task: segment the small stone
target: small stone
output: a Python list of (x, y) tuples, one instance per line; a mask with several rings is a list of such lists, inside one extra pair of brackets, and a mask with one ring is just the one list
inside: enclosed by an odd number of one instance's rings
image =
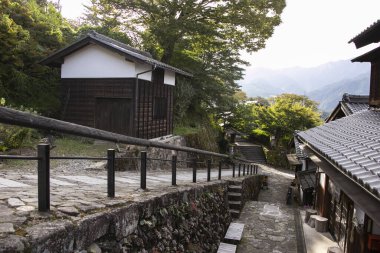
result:
[(106, 206), (102, 204), (92, 204), (90, 205), (80, 205), (76, 206), (79, 210), (83, 212), (87, 212), (97, 209), (103, 208)]
[(7, 201), (9, 206), (12, 207), (17, 207), (26, 205), (24, 203), (24, 201), (23, 203), (20, 199), (16, 198), (9, 198)]
[(65, 214), (67, 214), (71, 216), (75, 216), (79, 215), (79, 212), (75, 207), (71, 206), (60, 206), (62, 207), (58, 207), (57, 210)]
[(90, 253), (102, 253), (102, 252), (101, 248), (96, 244), (95, 243), (91, 244), (87, 249), (87, 252)]
[(16, 225), (20, 225), (24, 223), (27, 219), (27, 218), (23, 216), (7, 215), (5, 216), (0, 216), (0, 223), (8, 223), (10, 222)]
[(0, 241), (0, 252), (24, 252), (25, 247), (23, 241), (24, 239), (23, 238), (16, 235), (10, 235), (5, 238), (1, 238)]
[(273, 241), (280, 242), (286, 239), (285, 238), (284, 236), (278, 236), (268, 235), (268, 238)]
[(92, 170), (90, 169), (97, 170), (104, 170), (106, 167), (107, 162), (103, 161), (99, 161), (101, 162), (97, 162), (92, 164), (88, 167), (86, 169)]
[(0, 233), (11, 233), (15, 232), (14, 228), (12, 223), (0, 223)]
[(22, 206), (15, 208), (19, 211), (28, 212), (35, 210), (35, 207), (33, 206)]

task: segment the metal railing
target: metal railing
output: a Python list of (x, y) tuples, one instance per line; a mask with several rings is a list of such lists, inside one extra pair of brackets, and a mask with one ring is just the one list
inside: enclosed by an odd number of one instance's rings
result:
[[(149, 147), (154, 147), (171, 150), (182, 151), (193, 154), (199, 154), (223, 159), (218, 162), (218, 180), (222, 179), (222, 170), (223, 162), (232, 166), (232, 177), (236, 176), (236, 165), (238, 165), (238, 177), (241, 177), (241, 167), (243, 176), (250, 175), (258, 173), (258, 165), (254, 164), (248, 160), (232, 158), (227, 155), (213, 152), (152, 141), (122, 135), (53, 119), (18, 111), (8, 108), (0, 107), (0, 122), (3, 123), (28, 127), (37, 129), (54, 130), (60, 132), (114, 142)], [(78, 156), (62, 157), (50, 156), (50, 144), (39, 144), (37, 148), (37, 156), (0, 155), (0, 159), (37, 160), (38, 164), (37, 178), (38, 182), (38, 210), (42, 212), (50, 211), (50, 161), (63, 159), (90, 160), (103, 160), (107, 161), (107, 196), (111, 198), (115, 197), (115, 160), (124, 158), (116, 158), (114, 149), (107, 149), (107, 157), (76, 157)], [(171, 163), (171, 185), (177, 185), (177, 164), (181, 162), (190, 163), (192, 168), (192, 182), (197, 183), (197, 168), (199, 164), (205, 162), (198, 162), (196, 158), (192, 158), (190, 161), (177, 160), (177, 155), (172, 155), (170, 160), (167, 159), (149, 158), (146, 151), (141, 151), (139, 157), (131, 157), (128, 159), (140, 159), (140, 189), (147, 189), (147, 160), (157, 160)], [(207, 182), (211, 181), (212, 159), (206, 160), (207, 178)]]

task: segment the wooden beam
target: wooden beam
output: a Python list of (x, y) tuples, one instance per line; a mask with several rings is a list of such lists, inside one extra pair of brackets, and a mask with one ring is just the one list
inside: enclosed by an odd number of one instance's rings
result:
[(19, 111), (10, 108), (0, 107), (0, 123), (15, 125), (37, 129), (47, 130), (51, 130), (63, 133), (86, 137), (118, 143), (128, 144), (141, 146), (152, 147), (181, 151), (214, 156), (225, 158), (229, 158), (229, 156), (227, 155), (208, 151), (185, 147), (154, 141), (147, 140), (109, 132), (102, 130), (76, 124), (50, 118)]

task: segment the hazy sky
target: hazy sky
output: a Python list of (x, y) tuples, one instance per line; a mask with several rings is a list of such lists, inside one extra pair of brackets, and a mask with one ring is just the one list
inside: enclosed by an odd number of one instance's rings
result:
[[(280, 68), (297, 66), (306, 67), (314, 66), (332, 61), (355, 58), (353, 57), (368, 51), (368, 46), (363, 49), (357, 50), (353, 44), (347, 44), (350, 39), (380, 18), (380, 0), (287, 0), (287, 6), (282, 15), (282, 24), (276, 28), (274, 34), (267, 42), (266, 48), (250, 55), (244, 53), (244, 59), (250, 62), (253, 67), (259, 67)], [(72, 18), (79, 17), (83, 11), (82, 4), (90, 2), (87, 0), (61, 0), (62, 8), (62, 12), (65, 17)]]

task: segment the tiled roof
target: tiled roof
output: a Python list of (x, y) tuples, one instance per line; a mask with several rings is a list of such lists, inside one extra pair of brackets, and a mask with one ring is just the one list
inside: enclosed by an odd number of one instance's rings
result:
[(348, 116), (302, 132), (298, 132), (297, 136), (303, 142), (309, 146), (322, 156), (333, 164), (340, 170), (356, 181), (359, 184), (365, 187), (379, 197), (380, 187), (380, 110), (371, 109)]
[(347, 116), (364, 110), (368, 110), (369, 106), (369, 96), (367, 95), (354, 95), (346, 93), (343, 95), (341, 100), (337, 106), (325, 120), (327, 123), (338, 118), (336, 117), (342, 117), (339, 112), (343, 112), (344, 116)]
[(302, 150), (300, 146), (301, 144), (296, 137), (294, 137), (294, 141), (296, 154), (299, 159), (304, 159), (308, 157), (308, 155)]
[(369, 96), (359, 95), (353, 95), (345, 93), (342, 98), (341, 104), (342, 108), (346, 115), (350, 115), (364, 110), (368, 110), (369, 104), (368, 106)]
[(350, 40), (349, 43), (354, 42), (355, 46), (358, 48), (365, 46), (371, 43), (375, 43), (380, 41), (380, 32), (379, 34), (380, 26), (380, 20), (375, 21), (372, 25), (368, 27), (363, 31), (359, 34)]
[(41, 63), (46, 65), (57, 66), (57, 62), (61, 61), (62, 58), (71, 53), (91, 43), (99, 44), (112, 49), (118, 52), (145, 63), (154, 66), (172, 71), (180, 74), (186, 76), (192, 77), (192, 74), (159, 61), (152, 58), (152, 56), (147, 52), (142, 51), (129, 46), (123, 43), (98, 33), (94, 31), (92, 31), (82, 38), (68, 46), (58, 51), (41, 61)]
[(315, 186), (316, 178), (315, 173), (316, 175), (316, 170), (307, 170), (305, 171), (301, 171), (297, 172), (297, 177), (300, 184), (303, 190), (304, 189), (314, 188)]

